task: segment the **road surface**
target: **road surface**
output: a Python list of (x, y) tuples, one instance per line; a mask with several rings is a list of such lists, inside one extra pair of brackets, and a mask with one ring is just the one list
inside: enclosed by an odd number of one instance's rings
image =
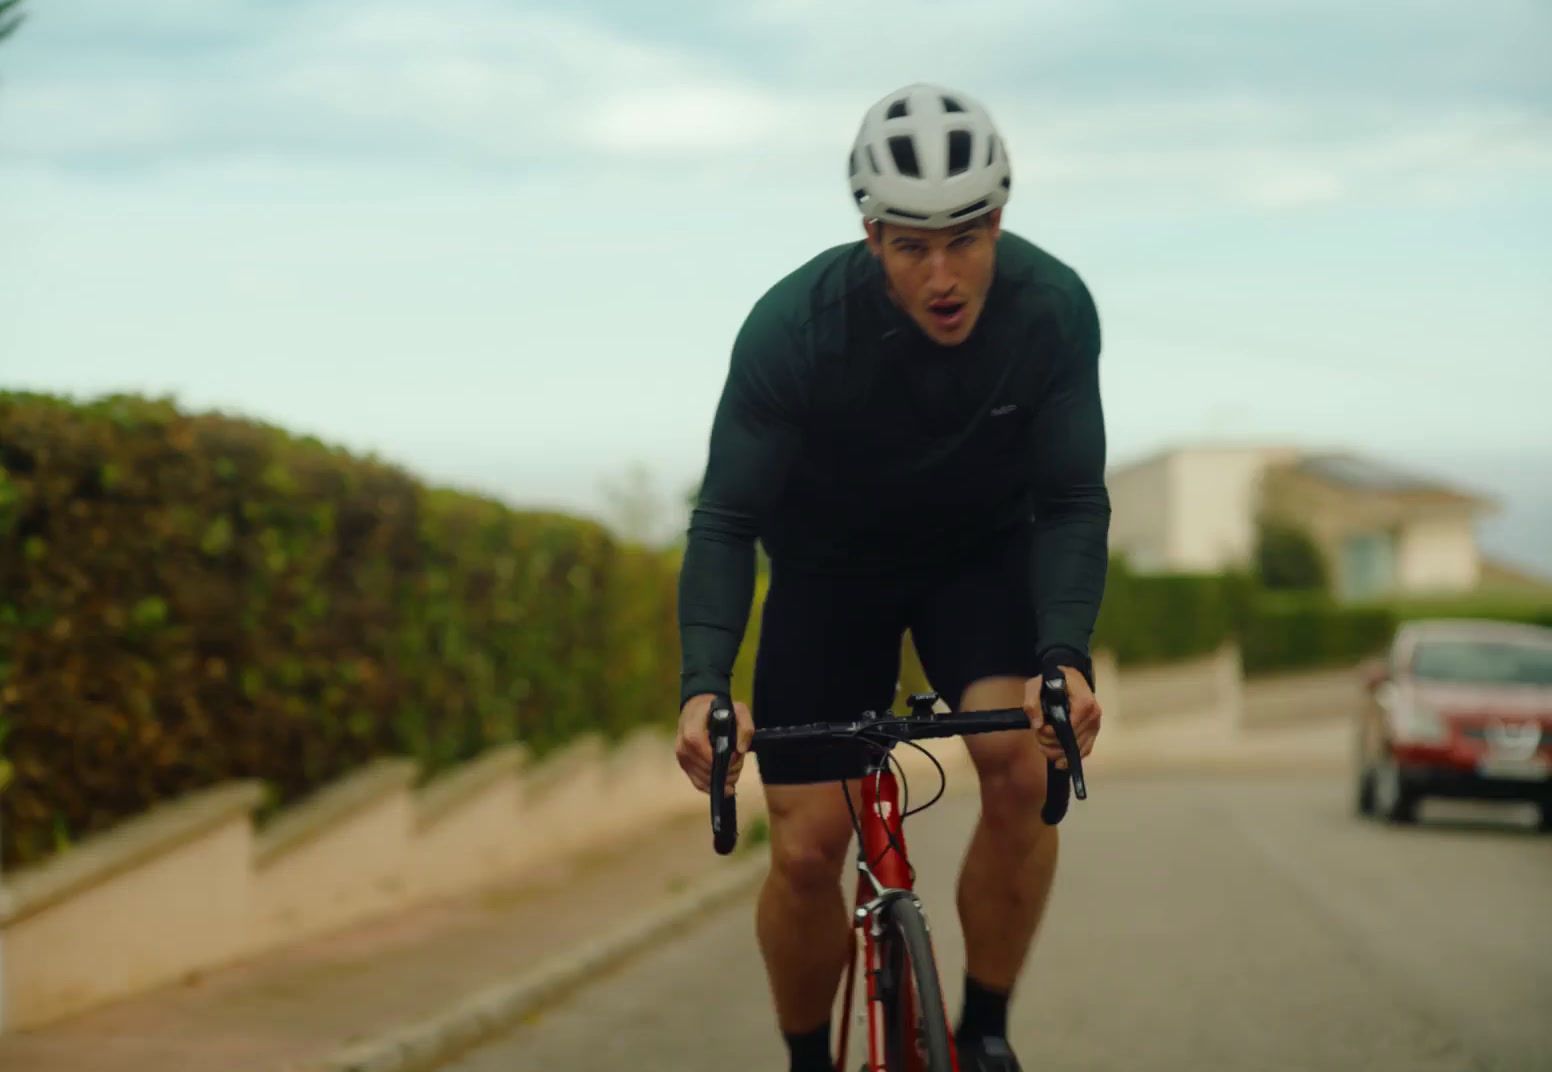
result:
[[(1100, 783), (1063, 826), (1062, 860), (1050, 911), (1013, 1007), (1013, 1040), (1026, 1069), (1132, 1072), (1216, 1069), (1404, 1072), (1552, 1070), (1552, 836), (1534, 834), (1528, 808), (1429, 803), (1418, 828), (1388, 828), (1352, 815), (1346, 780), (1283, 774), (1258, 778), (1124, 777)], [(573, 1072), (712, 1072), (786, 1069), (752, 932), (753, 898), (713, 914), (687, 935), (642, 956), (501, 1037), (445, 1066), (445, 1072), (510, 1072), (557, 1069)], [(962, 963), (953, 887), (957, 863), (975, 816), (975, 799), (957, 796), (910, 820), (906, 829), (952, 1010), (957, 1013)], [(855, 1042), (849, 1068), (862, 1064)]]

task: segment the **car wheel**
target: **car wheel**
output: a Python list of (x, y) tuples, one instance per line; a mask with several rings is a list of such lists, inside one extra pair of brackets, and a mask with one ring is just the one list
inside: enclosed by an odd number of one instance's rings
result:
[(1392, 757), (1386, 756), (1380, 759), (1373, 772), (1374, 810), (1387, 821), (1402, 824), (1416, 822), (1418, 799), (1415, 793), (1404, 781), (1399, 764)]
[(1360, 816), (1372, 817), (1375, 813), (1375, 773), (1371, 767), (1365, 766), (1360, 770), (1357, 781), (1356, 802), (1356, 810)]

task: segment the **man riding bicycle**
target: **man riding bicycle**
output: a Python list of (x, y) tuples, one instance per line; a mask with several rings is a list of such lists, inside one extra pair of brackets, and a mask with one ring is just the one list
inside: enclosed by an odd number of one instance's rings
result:
[[(958, 712), (1024, 706), (1038, 733), (1007, 732), (965, 739), (980, 781), (981, 811), (957, 888), (968, 965), (956, 1039), (965, 1072), (1017, 1072), (1007, 1037), (1007, 1004), (1041, 918), (1057, 862), (1057, 831), (1040, 820), (1048, 759), (1066, 763), (1038, 702), (1042, 671), (1065, 675), (1079, 750), (1088, 756), (1101, 723), (1088, 650), (1106, 576), (1109, 500), (1104, 481), (1105, 438), (1098, 380), (1099, 326), (1093, 299), (1072, 269), (1000, 225), (1011, 184), (1007, 151), (985, 109), (961, 92), (919, 83), (887, 95), (866, 113), (850, 157), (850, 181), (867, 237), (826, 251), (777, 283), (754, 305), (735, 341), (679, 583), (683, 670), (677, 758), (694, 784), (707, 792), (711, 761), (706, 718), (714, 697), (726, 696), (754, 594), (756, 537), (769, 553), (771, 572), (756, 662), (752, 712), (737, 704), (739, 766), (755, 728), (847, 719), (892, 705), (907, 628), (932, 686)], [(832, 1072), (829, 1017), (848, 953), (849, 919), (840, 882), (853, 829), (843, 786), (864, 769), (863, 745), (855, 743), (760, 752), (771, 837), (771, 868), (758, 902), (757, 931), (792, 1072)]]

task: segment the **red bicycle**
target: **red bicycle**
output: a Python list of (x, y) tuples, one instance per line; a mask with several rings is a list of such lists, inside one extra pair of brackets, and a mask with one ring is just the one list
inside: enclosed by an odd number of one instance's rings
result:
[[(958, 1072), (959, 1068), (922, 904), (914, 892), (915, 870), (908, 860), (902, 820), (935, 804), (946, 790), (946, 774), (934, 756), (914, 743), (918, 740), (1031, 728), (1022, 708), (943, 715), (933, 713), (938, 697), (932, 693), (910, 696), (910, 715), (868, 711), (855, 721), (757, 729), (751, 747), (756, 753), (766, 743), (855, 738), (871, 745), (868, 763), (861, 781), (861, 808), (854, 806), (848, 786), (842, 783), (857, 835), (857, 884), (851, 952), (844, 989), (835, 1068), (845, 1069), (858, 960), (857, 931), (862, 933), (861, 950), (867, 984), (868, 1059), (861, 1072)], [(1041, 701), (1046, 720), (1055, 729), (1069, 766), (1064, 770), (1048, 762), (1047, 794), (1041, 817), (1052, 826), (1065, 816), (1071, 795), (1087, 799), (1080, 754), (1071, 725), (1065, 680), (1055, 675), (1043, 679)], [(736, 797), (725, 793), (727, 771), (733, 752), (734, 720), (731, 705), (722, 697), (712, 704), (709, 723), (713, 752), (710, 807), (715, 851), (730, 854), (737, 843)], [(902, 776), (894, 774), (893, 747), (904, 741), (930, 758), (940, 775), (939, 792), (923, 806), (901, 811)]]

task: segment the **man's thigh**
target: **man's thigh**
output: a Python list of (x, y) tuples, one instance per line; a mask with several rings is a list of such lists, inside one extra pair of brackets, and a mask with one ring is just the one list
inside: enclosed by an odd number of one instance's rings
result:
[[(969, 709), (971, 685), (996, 679), (1027, 679), (1039, 675), (1037, 632), (1030, 577), (1031, 532), (1023, 528), (994, 541), (973, 553), (935, 569), (912, 602), (908, 621), (915, 645), (931, 685), (953, 710)], [(978, 690), (976, 702), (982, 710), (1022, 705), (1022, 691), (1015, 697), (1010, 686), (987, 686)], [(994, 703), (984, 698), (993, 694), (999, 699)]]
[[(905, 624), (901, 587), (885, 578), (835, 577), (805, 573), (776, 566), (766, 600), (756, 661), (752, 715), (757, 728), (855, 719), (865, 710), (883, 710), (892, 704), (898, 684), (900, 650)], [(863, 745), (856, 742), (806, 742), (784, 746), (763, 746), (757, 757), (762, 779), (767, 785), (802, 785), (860, 777), (866, 758)]]
[[(1038, 781), (1038, 792), (1044, 794), (1046, 770), (1044, 755), (1038, 747), (1036, 734), (1031, 730), (1011, 730), (1006, 732), (979, 734), (963, 738), (983, 785), (990, 779), (1017, 778), (1021, 784)], [(960, 710), (970, 712), (1022, 707), (1026, 680), (1021, 675), (983, 678), (970, 684), (964, 691)]]

